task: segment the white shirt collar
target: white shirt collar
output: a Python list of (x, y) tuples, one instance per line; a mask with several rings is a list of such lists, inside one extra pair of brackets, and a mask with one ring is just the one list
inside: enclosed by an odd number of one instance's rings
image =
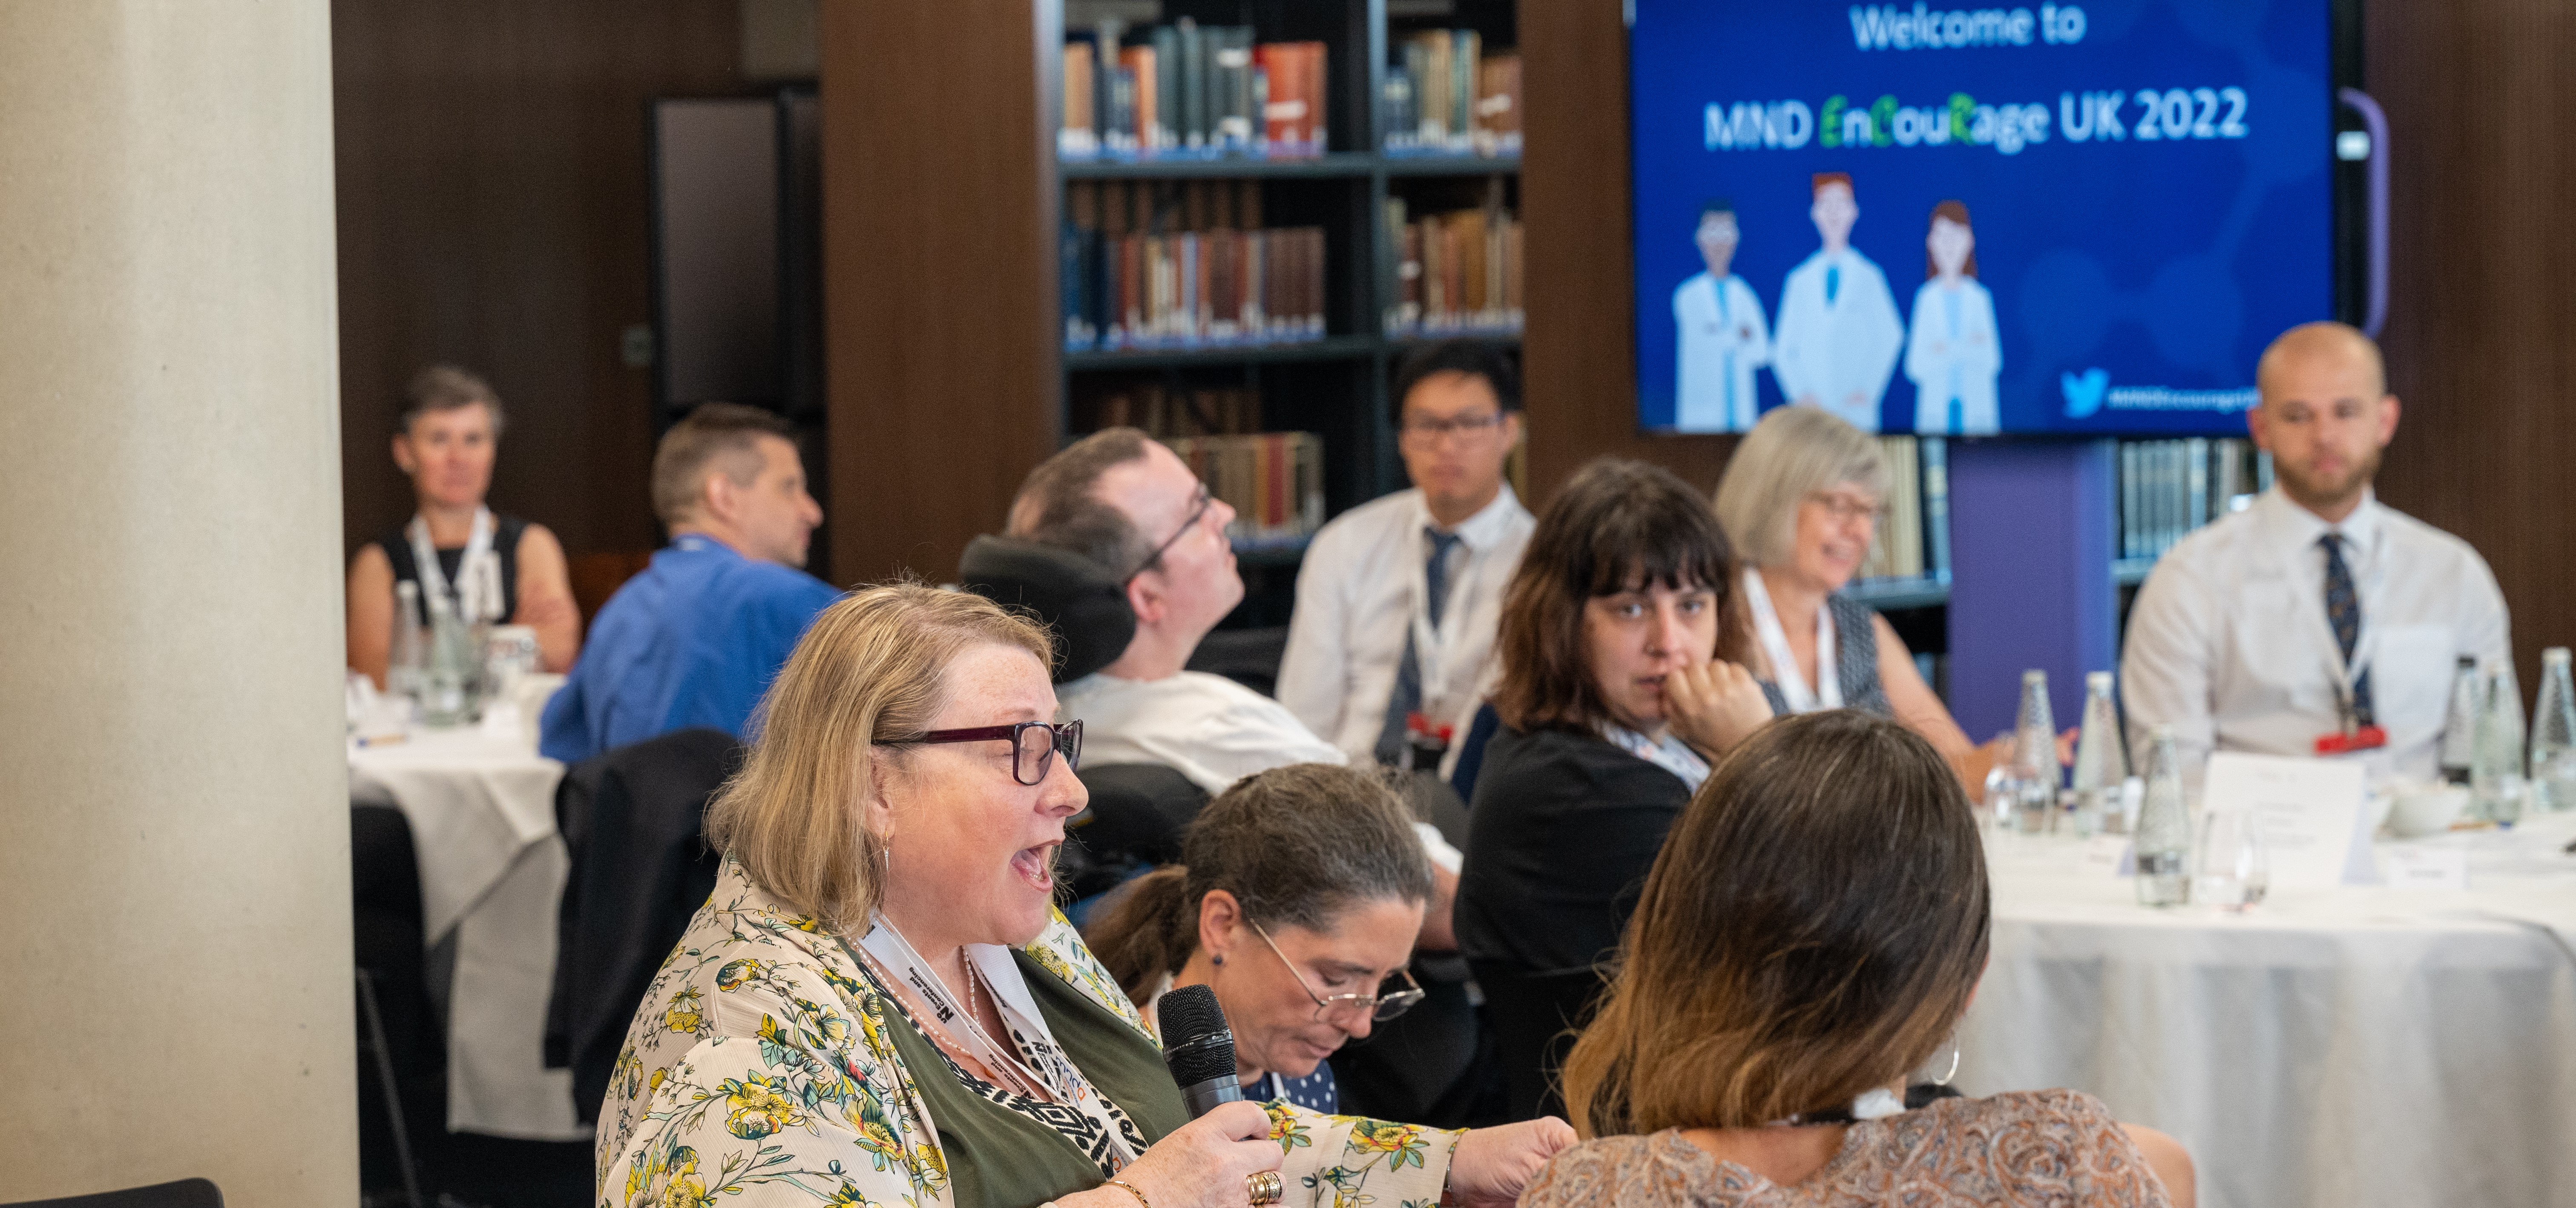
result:
[(2342, 522), (2332, 524), (2289, 499), (2277, 484), (2257, 499), (2254, 509), (2269, 543), (2284, 557), (2315, 552), (2320, 539), (2331, 531), (2344, 537), (2347, 559), (2369, 561), (2376, 554), (2382, 528), (2374, 491), (2366, 486), (2361, 502)]
[[(1460, 537), (1469, 549), (1480, 552), (1492, 549), (1506, 537), (1515, 516), (1523, 510), (1509, 481), (1500, 484), (1496, 497), (1478, 511), (1449, 531)], [(1413, 492), (1418, 528), (1437, 528), (1422, 494), (1418, 489)]]

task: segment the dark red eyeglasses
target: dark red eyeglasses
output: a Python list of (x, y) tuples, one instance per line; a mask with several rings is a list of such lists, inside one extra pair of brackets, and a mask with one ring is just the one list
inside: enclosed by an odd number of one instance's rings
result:
[(1014, 780), (1022, 785), (1035, 786), (1044, 783), (1056, 754), (1063, 754), (1069, 770), (1078, 770), (1083, 731), (1082, 720), (1065, 723), (1027, 722), (995, 726), (932, 731), (893, 745), (939, 744), (1005, 740), (1012, 744)]

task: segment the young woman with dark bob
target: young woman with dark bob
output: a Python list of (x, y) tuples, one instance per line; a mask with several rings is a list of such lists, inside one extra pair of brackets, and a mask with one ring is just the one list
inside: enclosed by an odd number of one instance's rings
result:
[(1483, 755), (1454, 919), (1457, 936), (1488, 1002), (1513, 1113), (1524, 1118), (1555, 1110), (1549, 1088), (1567, 1028), (1577, 1023), (1603, 982), (1597, 967), (1615, 949), (1637, 886), (1708, 765), (1772, 715), (1758, 682), (1740, 663), (1746, 647), (1728, 542), (1703, 497), (1673, 474), (1638, 462), (1601, 458), (1578, 471), (1543, 513), (1504, 600), (1497, 641), (1503, 670), (1492, 700), (1502, 725)]
[(1520, 1199), (1521, 1208), (1617, 1203), (1632, 1208), (1911, 1204), (2190, 1206), (2194, 1197), (2191, 1161), (2169, 1136), (2116, 1122), (2096, 1098), (2065, 1089), (1940, 1098), (1909, 1112), (1902, 1097), (1914, 1070), (1955, 1073), (1954, 1032), (1987, 962), (1992, 914), (1979, 826), (1954, 774), (1933, 746), (1895, 722), (1846, 709), (1803, 714), (1764, 726), (1722, 761), (1676, 825), (1645, 883), (1608, 996), (1564, 1068), (1564, 1094), (1584, 1142), (1558, 1155)]

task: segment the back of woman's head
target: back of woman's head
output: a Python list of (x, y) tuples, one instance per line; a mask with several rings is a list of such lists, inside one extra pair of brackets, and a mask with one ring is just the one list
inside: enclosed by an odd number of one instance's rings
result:
[(1588, 600), (1644, 586), (1705, 588), (1716, 595), (1719, 657), (1735, 657), (1743, 648), (1742, 624), (1732, 606), (1732, 551), (1703, 497), (1669, 471), (1637, 461), (1602, 457), (1585, 465), (1563, 486), (1541, 515), (1505, 597), (1496, 640), (1503, 668), (1492, 700), (1502, 721), (1516, 729), (1592, 729), (1611, 716), (1587, 665), (1583, 611)]
[(1381, 775), (1339, 766), (1300, 763), (1268, 770), (1237, 782), (1205, 806), (1186, 832), (1181, 863), (1160, 868), (1121, 889), (1096, 912), (1085, 932), (1086, 942), (1136, 1003), (1144, 1003), (1161, 975), (1180, 971), (1196, 947), (1200, 902), (1214, 889), (1235, 897), (1248, 920), (1274, 931), (1287, 925), (1328, 933), (1349, 906), (1388, 899), (1427, 904), (1433, 891), (1428, 865), (1406, 804)]
[(1745, 1128), (1847, 1103), (1869, 1088), (1889, 1086), (1929, 1059), (1952, 1029), (1985, 965), (1991, 915), (1979, 827), (1953, 773), (1927, 742), (1892, 721), (1839, 709), (1796, 716), (1766, 724), (1720, 763), (1668, 835), (1624, 938), (1620, 969), (1601, 1011), (1576, 1044), (1564, 1070), (1565, 1098), (1577, 1129), (1594, 1136), (1688, 1127)]
[(991, 643), (1027, 650), (1044, 669), (1052, 649), (1044, 629), (981, 596), (905, 581), (873, 587), (847, 595), (817, 616), (762, 699), (746, 763), (710, 804), (704, 830), (708, 844), (738, 861), (751, 880), (788, 905), (841, 932), (860, 934), (881, 898), (881, 843), (862, 821), (877, 744), (920, 734), (947, 701), (946, 669), (967, 649)]

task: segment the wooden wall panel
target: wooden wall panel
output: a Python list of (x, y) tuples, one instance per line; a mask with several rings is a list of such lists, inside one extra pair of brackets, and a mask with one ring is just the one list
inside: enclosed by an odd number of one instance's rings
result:
[(2562, 94), (2576, 55), (2576, 7), (2559, 0), (2469, 0), (2425, 5), (2386, 0), (2368, 5), (2366, 81), (2389, 116), (2392, 163), (2391, 308), (2383, 337), (2392, 384), (2406, 408), (2378, 484), (2387, 503), (2469, 540), (2490, 561), (2511, 610), (2518, 667), (2526, 694), (2535, 691), (2540, 648), (2576, 642), (2576, 593), (2569, 592), (2566, 567), (2576, 548), (2576, 501), (2567, 488), (2576, 457), (2576, 304), (2570, 304), (2576, 278), (2576, 158), (2576, 118)]
[(1625, 39), (1620, 0), (1521, 0), (1518, 20), (1525, 100), (1522, 196), (1527, 245), (1525, 384), (1532, 504), (1539, 507), (1582, 462), (1608, 453), (1670, 467), (1700, 489), (1713, 489), (1735, 437), (1640, 435), (1636, 420)]
[(1060, 331), (1053, 326), (1058, 202), (1052, 137), (1059, 37), (1042, 0), (825, 0), (821, 25), (827, 395), (833, 565), (844, 582), (873, 581), (907, 569), (935, 582), (952, 577), (966, 541), (1001, 526), (1011, 494), (1029, 469), (1057, 448), (1061, 424)]
[(573, 552), (650, 548), (660, 542), (645, 486), (651, 453), (651, 371), (621, 364), (621, 330), (649, 321), (644, 106), (648, 97), (738, 92), (736, 0), (545, 0), (338, 0), (332, 5), (341, 329), (344, 528), (351, 547), (408, 516), (412, 498), (387, 449), (401, 385), (420, 364), (451, 359), (491, 378), (509, 408), (492, 503), (550, 526)]

